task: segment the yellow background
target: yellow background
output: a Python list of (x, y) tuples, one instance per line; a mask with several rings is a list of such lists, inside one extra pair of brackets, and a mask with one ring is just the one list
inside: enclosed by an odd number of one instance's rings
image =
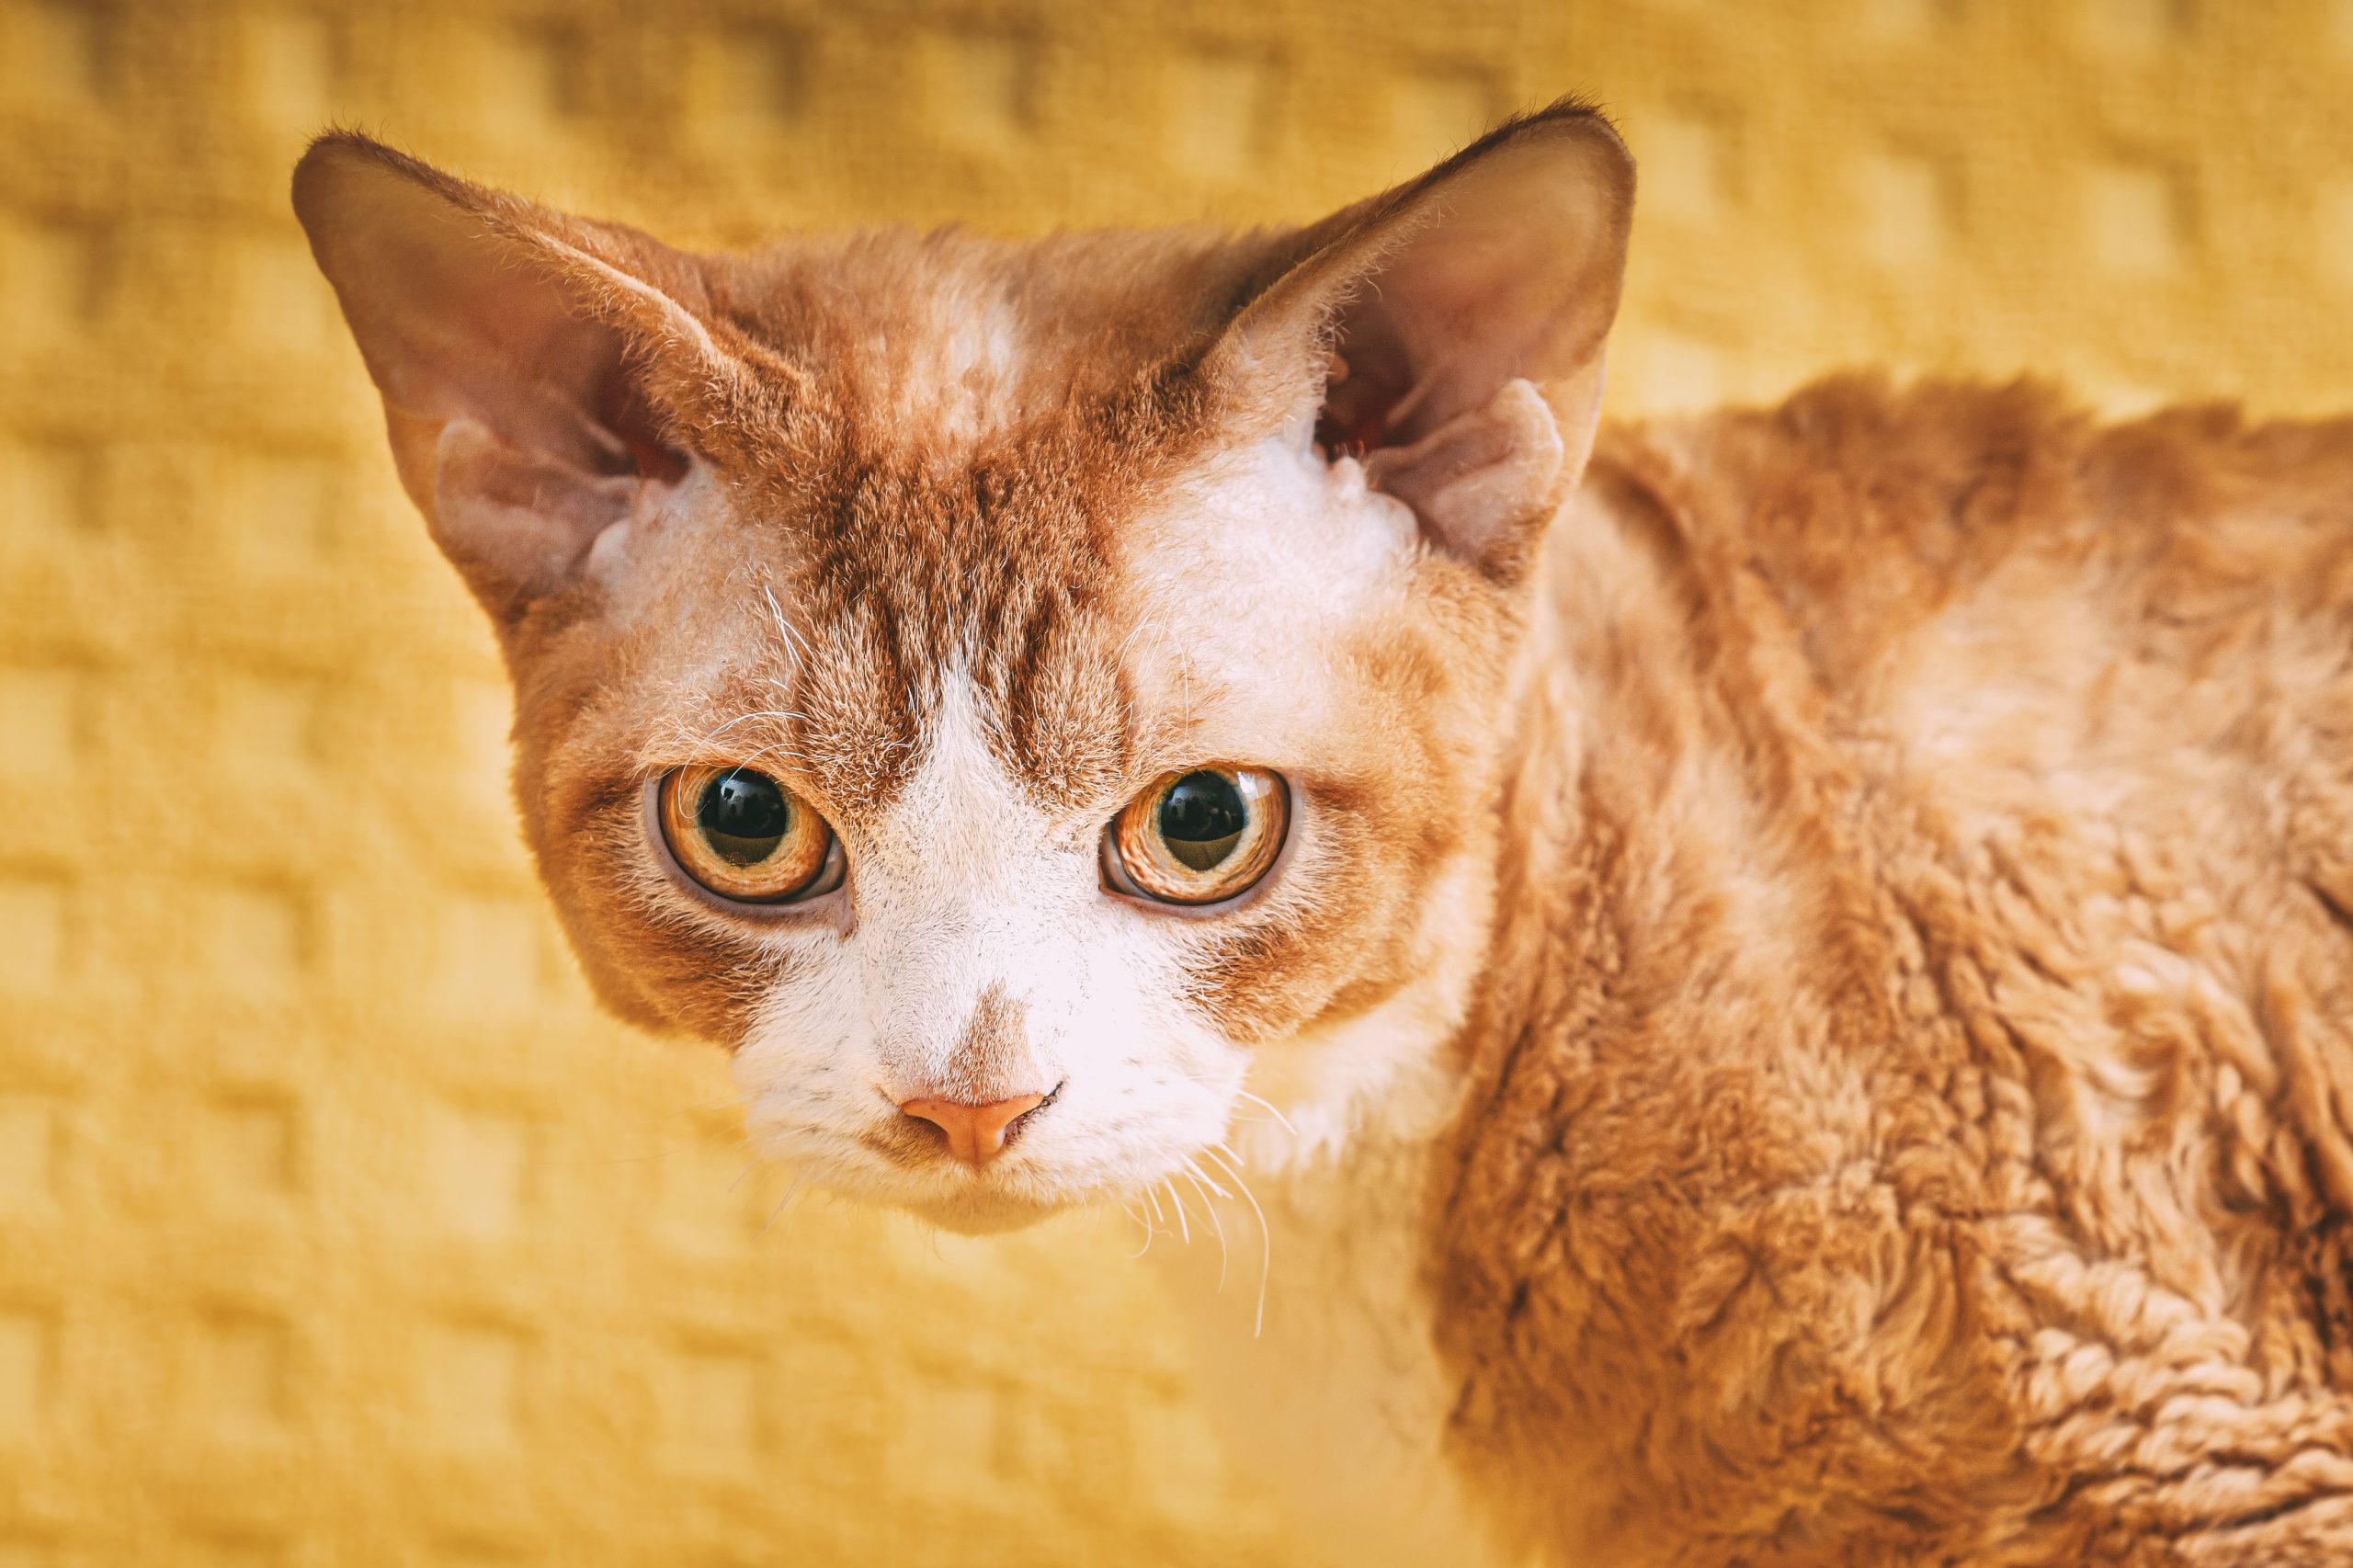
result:
[(344, 8), (277, 0), (0, 0), (0, 1565), (1304, 1562), (1265, 1487), (1224, 1461), (1120, 1217), (980, 1244), (805, 1199), (768, 1225), (782, 1186), (746, 1163), (716, 1053), (640, 1040), (597, 1018), (542, 909), (502, 794), (506, 697), (483, 628), (396, 493), (364, 377), (285, 209), (285, 175), (306, 133), (331, 119), (369, 128), (472, 175), (702, 243), (745, 243), (776, 227), (960, 219), (983, 228), (1311, 215), (1419, 166), (1505, 109), (1585, 89), (1623, 114), (1646, 180), (1613, 398), (1621, 410), (1767, 394), (1850, 359), (2061, 371), (2112, 406), (2207, 392), (2305, 409), (2342, 396), (2353, 335), (2353, 0), (1555, 0), (1525, 8), (1380, 0), (818, 5), (814, 0), (403, 0)]

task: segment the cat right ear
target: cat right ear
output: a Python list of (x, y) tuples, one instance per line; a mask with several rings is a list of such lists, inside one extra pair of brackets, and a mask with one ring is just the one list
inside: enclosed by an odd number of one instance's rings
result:
[(453, 177), (361, 136), (335, 132), (313, 143), (293, 174), (293, 204), (382, 397), (392, 450), (404, 486), (476, 597), (502, 628), (579, 576), (599, 535), (633, 514), (643, 486), (676, 483), (688, 463), (650, 392), (649, 366), (698, 362), (706, 372), (722, 357), (687, 302), (700, 300), (701, 283), (689, 258), (621, 227), (582, 222)]

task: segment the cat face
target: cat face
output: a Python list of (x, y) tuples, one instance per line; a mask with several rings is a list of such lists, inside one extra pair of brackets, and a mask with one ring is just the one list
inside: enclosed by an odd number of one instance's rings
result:
[(1299, 233), (1233, 240), (1106, 234), (1011, 246), (956, 236), (877, 235), (735, 259), (699, 258), (476, 189), (353, 138), (322, 142), (297, 174), (297, 204), (382, 392), (404, 482), (497, 627), (517, 691), (517, 794), (539, 866), (598, 994), (624, 1017), (724, 1043), (762, 1146), (835, 1188), (980, 1230), (1188, 1177), (1213, 1182), (1240, 1106), (1266, 1103), (1302, 1144), (1322, 1145), (1430, 1090), (1488, 930), (1508, 701), (1541, 528), (1587, 449), (1630, 196), (1622, 150), (1591, 114), (1567, 108), (1509, 128), (1414, 185)]
[[(583, 622), (536, 646), (517, 788), (560, 909), (627, 1012), (725, 1040), (765, 1145), (832, 1182), (970, 1225), (1164, 1180), (1222, 1139), (1245, 1080), (1314, 1136), (1335, 1131), (1357, 1076), (1370, 1085), (1450, 1018), (1483, 926), (1495, 709), (1514, 623), (1508, 601), (1453, 558), (1424, 549), (1411, 511), (1364, 483), (1361, 470), (1268, 437), (1231, 451), (1215, 444), (1120, 498), (1115, 528), (1060, 528), (1048, 511), (1070, 500), (1010, 484), (993, 512), (920, 484), (877, 484), (822, 549), (829, 512), (799, 484), (756, 491), (699, 464), (607, 546), (615, 584)], [(1166, 778), (1221, 769), (1208, 804), (1242, 804), (1266, 869), (1240, 886), (1151, 884), (1205, 903), (1171, 903), (1146, 891)], [(783, 903), (743, 903), (769, 890), (710, 848), (732, 768), (748, 769), (824, 846), (774, 886), (813, 891)], [(943, 1130), (900, 1109), (926, 1097), (992, 1105), (1038, 1095), (995, 1160), (958, 1160)], [(991, 572), (984, 560), (1028, 535), (1017, 571)], [(1121, 855), (1123, 812), (1146, 842)]]

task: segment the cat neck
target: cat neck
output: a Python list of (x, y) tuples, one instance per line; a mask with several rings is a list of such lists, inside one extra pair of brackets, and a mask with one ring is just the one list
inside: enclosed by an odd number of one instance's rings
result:
[[(1709, 736), (1660, 725), (1654, 716), (1665, 706), (1649, 683), (1675, 681), (1689, 658), (1688, 544), (1656, 499), (1610, 455), (1569, 495), (1548, 535), (1547, 554), (1503, 704), (1507, 735), (1497, 777), (1490, 923), (1463, 1015), (1432, 1059), (1448, 1085), (1451, 1111), (1441, 1127), (1424, 1130), (1425, 1168), (1449, 1182), (1481, 1132), (1480, 1108), (1492, 1103), (1516, 1058), (1531, 1047), (1540, 1055), (1595, 1006), (1648, 919), (1692, 892), (1676, 866), (1631, 864), (1630, 801), (1672, 799), (1675, 774), (1714, 743)], [(1638, 732), (1635, 746), (1653, 767), (1631, 797), (1620, 779), (1602, 789), (1597, 778)], [(1605, 427), (1605, 448), (1650, 449), (1649, 427)], [(1630, 683), (1603, 674), (1628, 665), (1643, 669), (1644, 680)], [(1738, 770), (1736, 758), (1718, 756), (1722, 769)]]

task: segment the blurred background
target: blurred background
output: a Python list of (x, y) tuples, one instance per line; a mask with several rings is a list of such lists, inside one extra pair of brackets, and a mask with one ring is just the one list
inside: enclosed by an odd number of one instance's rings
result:
[(507, 698), (484, 629), (396, 490), (370, 391), (286, 208), (287, 172), (309, 132), (358, 124), (470, 175), (702, 244), (745, 244), (779, 227), (959, 221), (981, 229), (1306, 218), (1412, 172), (1513, 108), (1586, 91), (1620, 114), (1643, 167), (1635, 256), (1610, 397), (1620, 414), (1768, 396), (1837, 363), (2058, 374), (2109, 408), (2217, 394), (2290, 413), (2353, 400), (2353, 0), (1552, 0), (1523, 7), (1425, 1), (374, 0), (0, 0), (0, 1565), (1313, 1562), (1258, 1480), (1230, 1466), (1193, 1399), (1176, 1335), (1119, 1216), (980, 1243), (803, 1198), (747, 1160), (717, 1052), (633, 1037), (594, 1013), (519, 851), (503, 784)]

